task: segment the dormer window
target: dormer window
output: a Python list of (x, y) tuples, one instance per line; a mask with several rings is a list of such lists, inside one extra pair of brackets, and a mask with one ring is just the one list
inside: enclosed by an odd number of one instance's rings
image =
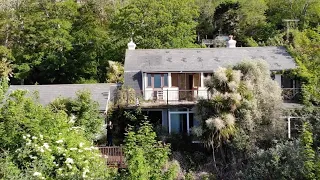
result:
[(148, 73), (147, 76), (147, 86), (150, 88), (158, 88), (167, 87), (168, 85), (168, 74), (166, 73)]

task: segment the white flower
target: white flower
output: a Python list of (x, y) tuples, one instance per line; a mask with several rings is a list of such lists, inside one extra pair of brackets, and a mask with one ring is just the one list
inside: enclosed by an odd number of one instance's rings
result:
[(80, 148), (83, 147), (84, 143), (80, 142), (79, 145)]
[(77, 150), (77, 148), (70, 148), (71, 151), (73, 151)]
[(84, 151), (79, 149), (78, 152), (82, 152)]
[(32, 136), (32, 139), (36, 140), (37, 138), (38, 137)]
[(224, 118), (225, 121), (228, 126), (230, 126), (234, 125), (235, 121), (235, 117), (231, 114), (227, 114)]
[(23, 135), (23, 139), (26, 139), (26, 137), (27, 136)]
[(63, 142), (62, 138), (61, 140), (56, 141), (56, 143), (62, 143)]
[(52, 163), (57, 167), (59, 165), (55, 162)]
[(97, 150), (99, 148), (97, 147), (91, 146), (90, 148), (93, 150)]
[(84, 178), (88, 177), (86, 175), (86, 173), (90, 171), (86, 168), (84, 168), (84, 170), (82, 174), (82, 177)]
[(39, 172), (34, 172), (33, 176), (41, 176), (41, 173)]
[(39, 135), (40, 139), (43, 139), (43, 135), (41, 134)]
[(45, 149), (49, 149), (49, 144), (48, 143), (44, 143), (43, 146)]
[(27, 142), (26, 144), (27, 146), (31, 145), (31, 142)]
[(73, 114), (71, 114), (70, 121), (67, 123), (73, 124), (75, 122), (76, 118)]
[(37, 159), (37, 157), (35, 156), (30, 155), (28, 156), (32, 159)]
[(30, 138), (31, 137), (30, 134), (25, 135)]
[(44, 150), (41, 146), (39, 151), (42, 153), (44, 152)]
[(72, 165), (68, 164), (67, 163), (67, 167), (70, 169), (72, 169)]
[(65, 164), (73, 164), (74, 162), (72, 158), (67, 158), (65, 162), (67, 163)]

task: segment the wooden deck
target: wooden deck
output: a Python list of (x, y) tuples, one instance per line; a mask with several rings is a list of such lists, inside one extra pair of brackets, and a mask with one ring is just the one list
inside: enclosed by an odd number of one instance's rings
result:
[(112, 167), (120, 168), (124, 168), (126, 167), (124, 155), (123, 151), (123, 147), (119, 146), (98, 146), (99, 149), (101, 153), (105, 157), (107, 166)]

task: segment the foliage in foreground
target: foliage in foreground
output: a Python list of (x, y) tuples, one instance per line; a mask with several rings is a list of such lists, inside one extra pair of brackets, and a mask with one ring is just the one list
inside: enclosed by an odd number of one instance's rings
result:
[(0, 147), (2, 156), (0, 162), (5, 166), (0, 166), (0, 178), (7, 179), (22, 179), (26, 177), (33, 179), (83, 179), (87, 178), (100, 179), (105, 179), (109, 177), (109, 172), (105, 165), (105, 161), (101, 158), (99, 153), (89, 140), (86, 138), (85, 133), (82, 129), (70, 123), (70, 119), (64, 111), (59, 111), (53, 112), (50, 108), (41, 106), (33, 101), (32, 99), (25, 96), (26, 91), (14, 91), (6, 101), (2, 105), (0, 109)]
[(177, 168), (175, 164), (170, 164), (169, 161), (170, 150), (169, 145), (162, 144), (161, 142), (157, 142), (156, 137), (156, 133), (152, 130), (152, 125), (146, 122), (140, 124), (140, 128), (136, 129), (134, 127), (130, 127), (125, 139), (125, 151), (126, 161), (128, 165), (128, 169), (127, 172), (123, 173), (122, 178), (127, 179), (134, 180), (139, 179), (143, 180), (154, 179), (161, 179), (166, 180), (175, 179), (177, 175)]
[(76, 99), (66, 98), (59, 98), (52, 102), (49, 107), (55, 112), (62, 111), (66, 112), (66, 113), (70, 119), (69, 123), (73, 124), (73, 126), (81, 128), (85, 133), (85, 135), (88, 140), (92, 140), (96, 138), (100, 134), (102, 130), (101, 128), (104, 122), (104, 119), (99, 111), (99, 104), (91, 99), (91, 93), (88, 91), (78, 91)]

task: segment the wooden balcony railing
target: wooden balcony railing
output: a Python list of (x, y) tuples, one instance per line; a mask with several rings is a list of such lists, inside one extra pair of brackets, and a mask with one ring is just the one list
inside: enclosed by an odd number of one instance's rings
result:
[[(131, 89), (129, 90), (125, 90), (115, 98), (115, 104), (119, 105), (130, 106), (135, 106), (143, 104), (148, 105), (146, 106), (156, 104), (163, 105), (172, 104), (170, 105), (185, 104), (192, 104), (196, 103), (200, 99), (210, 99), (212, 95), (210, 92), (205, 89), (181, 90), (173, 88), (164, 88), (162, 89), (147, 89), (143, 91), (139, 91)], [(301, 88), (282, 88), (282, 94), (284, 102), (290, 103), (291, 102), (299, 102), (301, 99)]]
[(107, 164), (109, 167), (113, 167), (124, 168), (125, 166), (125, 160), (123, 151), (123, 147), (119, 146), (98, 146), (99, 149), (101, 153), (106, 159)]
[(195, 89), (191, 90), (186, 90), (164, 89), (162, 90), (145, 90), (144, 93), (144, 99), (147, 100), (163, 101), (170, 102), (176, 102), (187, 101), (192, 102), (196, 101), (201, 98), (203, 99), (207, 99), (210, 98), (210, 93), (206, 90), (199, 90)]

